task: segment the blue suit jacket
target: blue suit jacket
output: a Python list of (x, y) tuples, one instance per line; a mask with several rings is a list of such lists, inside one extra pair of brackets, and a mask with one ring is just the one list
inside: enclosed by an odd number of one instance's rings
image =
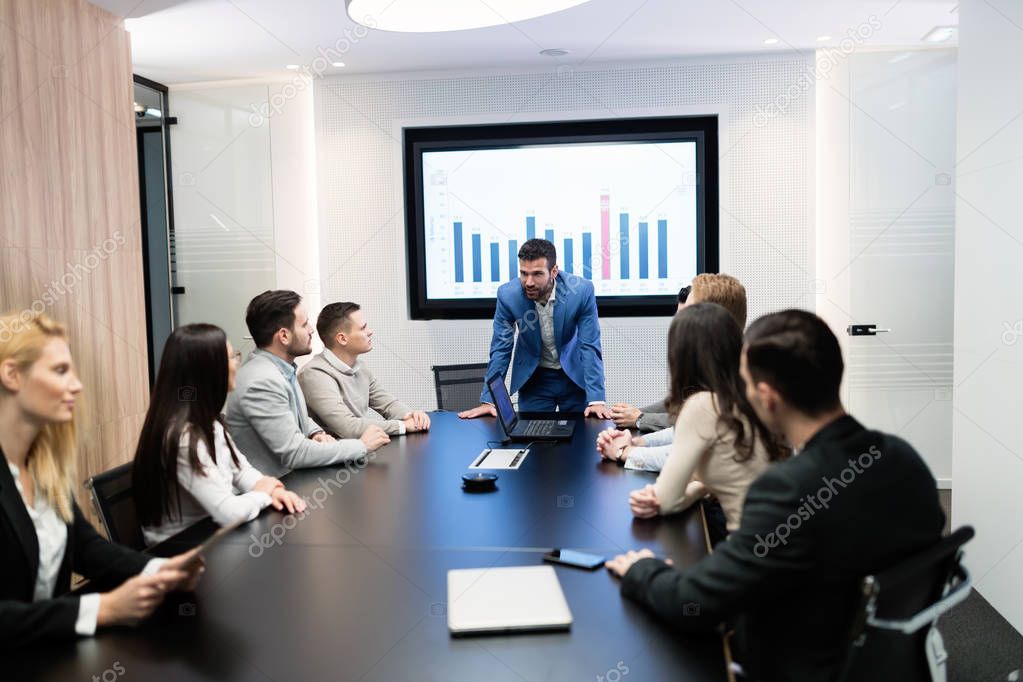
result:
[[(567, 376), (576, 384), (585, 390), (587, 402), (605, 401), (604, 378), (598, 316), (592, 282), (575, 275), (559, 272), (553, 313), (555, 338), (560, 363)], [(498, 290), (489, 364), (481, 402), (494, 402), (486, 383), (495, 377), (505, 377), (515, 347), (511, 381), (511, 394), (517, 392), (530, 378), (538, 366), (541, 353), (541, 338), (539, 317), (534, 302), (528, 299), (520, 283), (517, 279), (503, 284)], [(515, 341), (515, 330), (519, 332), (517, 348)]]

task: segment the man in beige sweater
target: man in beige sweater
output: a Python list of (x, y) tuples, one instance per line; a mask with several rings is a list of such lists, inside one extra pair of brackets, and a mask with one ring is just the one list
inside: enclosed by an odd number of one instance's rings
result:
[(331, 303), (323, 308), (317, 320), (317, 331), (326, 349), (307, 363), (298, 374), (298, 380), (304, 394), (310, 415), (315, 421), (342, 438), (357, 438), (370, 426), (377, 425), (391, 436), (427, 430), (431, 423), (426, 412), (410, 410), (379, 386), (369, 369), (359, 361), (359, 356), (371, 351), (373, 331), (369, 328), (359, 305), (351, 302)]

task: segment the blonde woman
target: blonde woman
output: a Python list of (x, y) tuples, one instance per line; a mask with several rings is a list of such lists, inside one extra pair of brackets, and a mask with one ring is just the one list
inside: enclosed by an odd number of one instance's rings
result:
[[(132, 624), (147, 616), (160, 604), (167, 590), (194, 588), (203, 569), (201, 560), (188, 567), (192, 552), (167, 559), (155, 559), (104, 540), (84, 518), (73, 496), (78, 483), (74, 408), (83, 387), (76, 374), (64, 327), (44, 315), (7, 315), (0, 319), (0, 510), (0, 648), (14, 647), (39, 640), (91, 635), (101, 626)], [(71, 571), (90, 579), (90, 586), (100, 591), (79, 595), (69, 595)]]

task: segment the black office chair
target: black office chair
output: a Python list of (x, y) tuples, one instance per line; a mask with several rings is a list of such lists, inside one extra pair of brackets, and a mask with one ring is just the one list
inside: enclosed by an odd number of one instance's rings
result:
[(146, 544), (138, 518), (132, 488), (132, 463), (129, 462), (92, 477), (85, 484), (90, 493), (94, 507), (106, 531), (108, 539), (119, 544), (139, 550), (146, 549)]
[(475, 407), (480, 404), (480, 396), (483, 389), (487, 363), (476, 364), (442, 365), (432, 367), (434, 374), (438, 410), (461, 411)]
[(962, 564), (962, 546), (974, 536), (974, 528), (964, 526), (931, 547), (882, 572), (865, 577), (861, 583), (863, 598), (853, 626), (841, 682), (857, 682), (878, 679), (878, 671), (884, 670), (884, 679), (896, 679), (902, 682), (945, 682), (947, 654), (937, 624), (939, 617), (964, 600), (970, 594), (972, 583), (968, 572)]

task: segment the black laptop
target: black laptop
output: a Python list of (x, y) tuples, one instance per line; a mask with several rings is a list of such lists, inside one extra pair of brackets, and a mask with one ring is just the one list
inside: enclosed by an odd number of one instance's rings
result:
[(540, 440), (568, 441), (572, 438), (576, 421), (565, 419), (539, 420), (524, 420), (519, 418), (514, 408), (502, 378), (496, 377), (489, 382), (488, 386), (495, 402), (498, 418), (509, 439), (514, 442), (526, 442)]

